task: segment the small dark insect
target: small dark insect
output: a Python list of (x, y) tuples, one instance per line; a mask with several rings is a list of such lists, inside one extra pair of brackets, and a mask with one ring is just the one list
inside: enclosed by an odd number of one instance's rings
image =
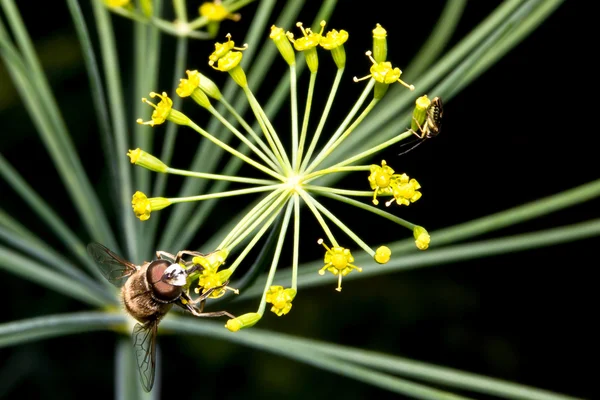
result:
[[(157, 259), (138, 266), (123, 259), (99, 243), (90, 243), (87, 247), (87, 251), (91, 255), (105, 277), (113, 284), (121, 289), (121, 294), (124, 307), (129, 314), (138, 321), (133, 330), (133, 343), (142, 386), (148, 392), (152, 389), (154, 381), (156, 356), (156, 335), (159, 322), (175, 303), (198, 317), (214, 317), (227, 316), (231, 318), (236, 318), (226, 311), (210, 312), (202, 313), (205, 299), (217, 288), (209, 290), (193, 301), (183, 290), (183, 286), (187, 283), (187, 275), (203, 268), (190, 262), (182, 260), (184, 255), (197, 256), (205, 256), (201, 253), (185, 250), (181, 251), (175, 256), (166, 252), (156, 251)], [(200, 301), (200, 309), (194, 305)], [(184, 269), (180, 264), (190, 268)]]
[(408, 149), (398, 155), (403, 155), (416, 147), (424, 141), (423, 139), (429, 139), (437, 136), (441, 132), (443, 113), (443, 104), (441, 98), (436, 97), (431, 100), (431, 102), (427, 110), (427, 115), (424, 123), (422, 127), (415, 119), (416, 124), (419, 128), (419, 132), (411, 131), (421, 140)]
[(427, 109), (427, 116), (424, 124), (422, 127), (418, 124), (421, 135), (413, 131), (414, 134), (421, 139), (426, 138), (431, 138), (436, 136), (440, 134), (441, 129), (443, 113), (443, 107), (442, 100), (438, 97), (434, 97)]

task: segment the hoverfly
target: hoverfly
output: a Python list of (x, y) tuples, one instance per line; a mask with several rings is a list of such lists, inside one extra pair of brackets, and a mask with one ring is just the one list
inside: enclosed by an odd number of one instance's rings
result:
[(405, 151), (399, 154), (400, 155), (404, 154), (413, 149), (422, 143), (424, 139), (429, 139), (438, 136), (441, 131), (443, 112), (443, 104), (441, 98), (436, 97), (431, 100), (426, 112), (426, 119), (422, 126), (415, 120), (416, 123), (419, 129), (420, 134), (414, 131), (411, 132), (422, 140), (417, 143)]
[[(210, 289), (193, 301), (183, 289), (187, 282), (187, 275), (204, 267), (195, 264), (191, 261), (184, 261), (182, 256), (205, 256), (198, 252), (183, 250), (178, 252), (176, 256), (163, 251), (156, 251), (157, 259), (138, 266), (123, 259), (99, 243), (90, 243), (87, 247), (87, 251), (91, 255), (105, 277), (117, 287), (121, 288), (121, 296), (125, 310), (139, 322), (134, 326), (132, 335), (135, 354), (141, 381), (143, 388), (148, 392), (152, 389), (155, 375), (156, 347), (156, 337), (159, 322), (175, 303), (198, 317), (214, 317), (227, 316), (231, 318), (236, 318), (226, 311), (210, 312), (202, 312), (205, 300), (216, 288)], [(194, 304), (201, 302), (199, 310)], [(185, 269), (181, 266), (190, 267)]]

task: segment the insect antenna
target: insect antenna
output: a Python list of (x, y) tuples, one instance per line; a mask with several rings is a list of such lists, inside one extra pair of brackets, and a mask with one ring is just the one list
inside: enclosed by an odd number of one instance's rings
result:
[(398, 154), (398, 156), (404, 155), (405, 154), (414, 149), (425, 141), (425, 138), (418, 140), (416, 143), (413, 141), (404, 144), (400, 147), (411, 145), (412, 145), (411, 147), (404, 151)]

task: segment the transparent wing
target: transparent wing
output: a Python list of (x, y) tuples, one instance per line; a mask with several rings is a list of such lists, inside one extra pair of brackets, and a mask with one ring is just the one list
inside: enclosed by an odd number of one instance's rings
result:
[(150, 392), (153, 386), (155, 374), (156, 348), (156, 337), (158, 324), (158, 320), (144, 325), (137, 323), (134, 328), (132, 335), (135, 355), (142, 385), (145, 391)]
[(90, 243), (87, 247), (88, 254), (92, 257), (105, 277), (109, 281), (118, 287), (121, 287), (128, 277), (138, 270), (135, 265), (123, 259), (104, 246), (98, 243)]

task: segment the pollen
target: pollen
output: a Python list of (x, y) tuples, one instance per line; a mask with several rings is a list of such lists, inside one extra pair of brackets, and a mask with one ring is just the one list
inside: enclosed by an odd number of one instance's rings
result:
[(335, 289), (340, 292), (342, 291), (341, 285), (342, 277), (348, 275), (352, 270), (356, 270), (361, 273), (363, 269), (351, 264), (354, 262), (354, 258), (351, 254), (350, 250), (342, 247), (337, 246), (330, 248), (326, 245), (324, 243), (323, 239), (319, 239), (317, 243), (324, 246), (327, 250), (324, 259), (325, 264), (319, 271), (319, 275), (324, 275), (326, 270), (337, 276), (338, 276), (338, 287)]

